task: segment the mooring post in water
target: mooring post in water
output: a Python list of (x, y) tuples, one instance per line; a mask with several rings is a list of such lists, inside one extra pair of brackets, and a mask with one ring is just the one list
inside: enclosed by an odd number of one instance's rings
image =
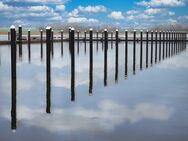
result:
[(30, 38), (30, 29), (28, 29), (28, 58), (30, 63), (31, 59), (31, 54), (30, 41), (31, 41)]
[(142, 60), (143, 56), (142, 58), (143, 50), (143, 31), (141, 29), (140, 34), (140, 70), (142, 70)]
[(151, 64), (153, 64), (153, 31), (151, 31)]
[(136, 67), (135, 69), (136, 65), (136, 30), (134, 30), (133, 35), (133, 74), (135, 74), (135, 71)]
[(102, 34), (101, 32), (102, 36), (101, 40), (102, 44), (102, 50), (103, 52), (104, 40), (104, 32), (102, 30)]
[(18, 30), (19, 33), (18, 33), (19, 47), (19, 57), (22, 57), (22, 27), (23, 26), (19, 25)]
[(54, 55), (54, 48), (53, 44), (54, 40), (54, 32), (55, 31), (51, 30), (51, 47), (52, 59)]
[(127, 78), (128, 74), (128, 30), (125, 30), (125, 78)]
[(161, 31), (159, 31), (159, 61), (161, 61)]
[(64, 37), (63, 30), (61, 30), (61, 56), (63, 56), (63, 39)]
[(11, 94), (11, 128), (13, 132), (15, 132), (17, 127), (16, 122), (17, 119), (16, 114), (16, 35), (15, 26), (12, 25), (10, 28), (10, 32), (11, 48), (11, 85), (12, 89)]
[(148, 29), (146, 32), (146, 68), (148, 68)]
[(163, 31), (163, 59), (164, 61), (165, 51), (165, 31)]
[(116, 40), (115, 53), (115, 82), (119, 81), (118, 80), (118, 54), (119, 50), (118, 43), (119, 36), (118, 29), (116, 29), (116, 33), (115, 37), (116, 35)]
[(78, 29), (77, 34), (77, 53), (79, 56), (79, 33), (80, 31)]
[(155, 63), (157, 63), (157, 49), (158, 37), (157, 38), (158, 33), (159, 32), (155, 31)]
[(41, 61), (43, 58), (43, 30), (41, 28), (40, 33), (40, 37), (41, 49)]
[(71, 41), (70, 39), (71, 43), (70, 46), (71, 44), (71, 101), (75, 101), (75, 48), (74, 44), (75, 40), (75, 36), (74, 33), (75, 35), (75, 30), (73, 27), (71, 30)]
[(89, 94), (91, 94), (93, 89), (93, 30), (94, 29), (90, 28), (89, 37), (90, 51), (89, 67)]
[(173, 54), (174, 48), (174, 31), (172, 31), (171, 36), (171, 56), (175, 55)]
[(69, 27), (68, 29), (68, 33), (69, 39), (68, 37), (69, 45), (69, 52), (71, 52), (71, 47), (70, 43), (71, 37), (71, 27)]
[(52, 46), (51, 42), (52, 30), (50, 26), (47, 26), (46, 29), (46, 80), (47, 78), (46, 82), (47, 86), (45, 87), (47, 87), (46, 100), (46, 113), (51, 113), (51, 44)]
[(105, 40), (104, 51), (104, 86), (107, 86), (107, 58), (108, 44), (108, 32), (106, 28), (104, 31)]

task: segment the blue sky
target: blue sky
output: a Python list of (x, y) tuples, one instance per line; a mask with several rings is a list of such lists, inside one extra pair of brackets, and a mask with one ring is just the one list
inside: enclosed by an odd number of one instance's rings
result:
[(0, 0), (0, 26), (7, 27), (13, 24), (15, 25), (32, 26), (44, 26), (55, 23), (68, 24), (91, 25), (109, 25), (125, 27), (148, 27), (158, 25), (167, 25), (184, 24), (188, 24), (188, 0), (137, 0), (133, 1), (113, 0)]

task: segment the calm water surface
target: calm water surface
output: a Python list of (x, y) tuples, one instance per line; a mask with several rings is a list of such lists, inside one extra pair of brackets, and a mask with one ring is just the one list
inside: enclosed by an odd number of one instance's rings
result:
[[(96, 43), (93, 44), (93, 87), (91, 87), (91, 83), (89, 67), (89, 44), (86, 44), (86, 50), (83, 42), (79, 42), (79, 51), (75, 42), (75, 100), (71, 102), (71, 93), (73, 89), (71, 86), (71, 59), (69, 51), (68, 43), (64, 43), (63, 52), (62, 52), (60, 43), (54, 43), (54, 54), (51, 60), (51, 82), (50, 86), (51, 90), (50, 100), (51, 104), (49, 107), (50, 113), (46, 113), (47, 102), (46, 73), (46, 45), (43, 43), (43, 55), (41, 58), (41, 48), (40, 44), (31, 44), (31, 53), (29, 58), (27, 45), (22, 45), (22, 54), (17, 53), (17, 60), (16, 115), (11, 116), (11, 93), (12, 89), (11, 84), (11, 71), (10, 46), (0, 46), (0, 141), (31, 141), (35, 140), (48, 141), (121, 141), (160, 141), (187, 141), (188, 137), (188, 51), (184, 51), (178, 54), (160, 61), (158, 58), (156, 64), (153, 56), (153, 64), (150, 63), (151, 53), (151, 46), (149, 43), (148, 68), (146, 68), (146, 45), (143, 43), (143, 67), (140, 71), (140, 44), (136, 44), (136, 70), (133, 74), (133, 43), (128, 43), (128, 72), (126, 77), (125, 72), (125, 43), (119, 43), (118, 65), (116, 62), (115, 51), (115, 42), (112, 46), (109, 42), (107, 66), (107, 85), (104, 87), (104, 54), (101, 43), (98, 44), (98, 52)], [(17, 129), (12, 130), (11, 122)], [(88, 93), (90, 89), (93, 93)], [(12, 117), (16, 118), (16, 122)], [(158, 51), (157, 56), (160, 56)]]

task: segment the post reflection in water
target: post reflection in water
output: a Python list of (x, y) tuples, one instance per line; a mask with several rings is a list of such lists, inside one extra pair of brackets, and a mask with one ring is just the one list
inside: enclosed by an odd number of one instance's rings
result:
[(127, 78), (128, 72), (128, 32), (126, 29), (125, 34), (125, 78)]
[(143, 32), (141, 30), (140, 35), (140, 70), (142, 70), (142, 60), (143, 56), (142, 58), (143, 50)]
[(133, 37), (133, 74), (135, 74), (136, 60), (136, 30), (134, 30)]
[(167, 59), (168, 51), (168, 30), (166, 33), (166, 57)]
[(90, 42), (89, 40), (90, 44), (90, 52), (89, 67), (89, 94), (91, 94), (93, 89), (93, 32), (91, 28), (90, 31), (90, 40), (89, 38)]
[(61, 56), (63, 56), (63, 30), (61, 30)]
[(75, 101), (75, 48), (74, 44), (75, 40), (74, 42), (75, 38), (74, 40), (74, 34), (75, 32), (73, 27), (70, 32), (71, 32), (70, 35), (70, 42), (71, 56), (71, 101)]
[(31, 54), (30, 41), (30, 28), (28, 31), (28, 56), (29, 64), (31, 61)]
[(159, 33), (159, 61), (161, 61), (161, 30)]
[(43, 58), (43, 30), (40, 30), (40, 35), (41, 39), (40, 37), (41, 47), (41, 61)]
[(155, 35), (155, 63), (157, 63), (157, 46), (158, 40), (157, 42), (158, 39), (157, 34), (158, 34), (156, 30)]
[(18, 34), (19, 45), (18, 43), (19, 46), (19, 57), (21, 60), (22, 56), (22, 27), (23, 26), (19, 25), (18, 30), (19, 33)]
[(118, 82), (118, 54), (119, 50), (118, 47), (119, 49), (118, 45), (119, 39), (118, 30), (116, 30), (116, 41), (115, 54), (115, 82)]
[(46, 30), (46, 80), (47, 78), (46, 82), (47, 86), (46, 84), (47, 89), (46, 98), (46, 113), (51, 113), (51, 44), (52, 46), (51, 40), (52, 32), (51, 27), (47, 27)]
[(146, 33), (146, 68), (148, 68), (148, 30)]
[(79, 31), (77, 31), (77, 53), (79, 56)]
[(104, 54), (104, 86), (107, 86), (107, 58), (108, 44), (108, 32), (106, 28), (104, 34), (105, 32), (105, 41)]
[(163, 55), (163, 59), (164, 61), (165, 51), (165, 31), (163, 31), (163, 53), (162, 57)]
[(16, 120), (17, 122), (16, 111), (16, 33), (14, 25), (13, 27), (12, 25), (10, 29), (11, 35), (11, 128), (14, 132), (15, 131), (17, 127)]
[(153, 31), (151, 31), (151, 60), (150, 61), (152, 66), (153, 62)]

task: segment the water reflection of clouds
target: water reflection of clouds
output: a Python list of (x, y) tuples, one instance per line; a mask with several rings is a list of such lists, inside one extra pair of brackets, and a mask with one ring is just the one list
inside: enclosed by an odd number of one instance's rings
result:
[[(73, 131), (87, 130), (94, 131), (114, 131), (115, 127), (121, 124), (131, 123), (132, 124), (146, 120), (167, 121), (171, 117), (173, 113), (173, 109), (170, 108), (163, 105), (148, 103), (142, 103), (138, 104), (133, 107), (129, 107), (125, 105), (116, 103), (116, 102), (109, 100), (104, 100), (98, 104), (97, 109), (88, 109), (84, 107), (75, 107), (63, 109), (58, 108), (54, 109), (51, 115), (45, 114), (43, 109), (32, 109), (28, 107), (23, 106), (18, 107), (18, 113), (17, 111), (18, 121), (23, 123), (27, 126), (31, 126), (35, 127), (42, 128), (50, 132)], [(10, 119), (9, 111), (4, 112), (4, 117)]]
[(180, 55), (178, 55), (170, 59), (166, 60), (159, 65), (158, 66), (159, 68), (170, 69), (178, 69), (183, 68), (188, 69), (188, 52), (186, 51), (184, 52)]

